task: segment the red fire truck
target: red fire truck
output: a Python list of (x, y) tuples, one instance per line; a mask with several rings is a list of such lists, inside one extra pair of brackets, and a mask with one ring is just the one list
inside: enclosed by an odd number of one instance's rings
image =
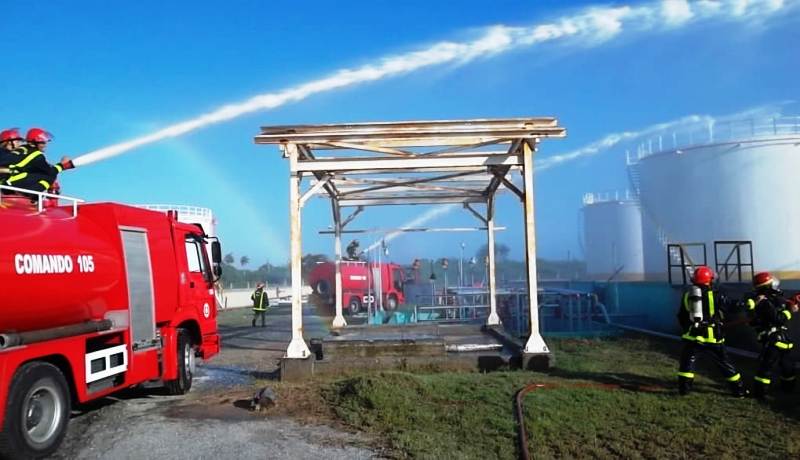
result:
[[(358, 313), (371, 304), (378, 306), (378, 299), (382, 300), (383, 307), (387, 310), (395, 310), (399, 304), (405, 303), (405, 298), (403, 290), (405, 279), (403, 268), (399, 265), (392, 263), (369, 263), (362, 261), (341, 261), (342, 285), (342, 304), (346, 312), (352, 315)], [(335, 308), (335, 264), (331, 262), (325, 262), (317, 265), (308, 276), (308, 280), (313, 290), (312, 299), (316, 304), (331, 309)]]
[[(0, 186), (0, 284), (3, 288), (0, 301), (0, 458), (23, 458), (47, 456), (55, 451), (65, 435), (72, 405), (98, 399), (118, 390), (144, 383), (161, 383), (173, 394), (183, 394), (191, 388), (196, 356), (207, 360), (219, 351), (213, 283), (220, 274), (220, 243), (207, 237), (198, 225), (178, 222), (176, 215), (109, 203), (48, 207), (42, 207), (44, 194), (38, 195), (39, 207), (31, 207), (28, 197), (8, 197), (8, 190)], [(213, 260), (209, 263), (206, 248), (209, 244)]]

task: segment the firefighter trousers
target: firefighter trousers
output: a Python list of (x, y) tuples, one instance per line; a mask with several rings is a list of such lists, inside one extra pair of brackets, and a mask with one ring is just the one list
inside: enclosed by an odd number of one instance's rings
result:
[(262, 328), (263, 327), (265, 327), (266, 314), (266, 310), (253, 310), (254, 316), (252, 320), (252, 326), (255, 327), (256, 325), (257, 320), (260, 318)]
[(725, 347), (723, 344), (704, 344), (693, 341), (685, 340), (683, 349), (681, 354), (678, 374), (679, 378), (679, 387), (681, 394), (685, 394), (689, 392), (695, 376), (694, 371), (697, 355), (702, 353), (710, 357), (722, 374), (730, 386), (735, 395), (744, 395), (744, 388), (741, 379), (741, 375), (736, 369), (730, 360)]
[(754, 380), (754, 392), (757, 397), (763, 397), (767, 389), (771, 383), (771, 378), (772, 370), (777, 362), (780, 371), (781, 379), (781, 387), (786, 391), (790, 391), (794, 388), (795, 378), (794, 363), (790, 357), (791, 349), (782, 349), (772, 343), (766, 345), (762, 350), (759, 356), (758, 367)]

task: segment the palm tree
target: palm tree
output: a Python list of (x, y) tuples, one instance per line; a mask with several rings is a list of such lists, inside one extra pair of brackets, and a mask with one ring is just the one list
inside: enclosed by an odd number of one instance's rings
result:
[(231, 265), (235, 262), (235, 258), (233, 254), (234, 253), (229, 253), (225, 255), (223, 260), (226, 264)]
[(248, 256), (242, 256), (240, 259), (240, 265), (244, 268), (248, 263), (249, 265), (250, 260)]

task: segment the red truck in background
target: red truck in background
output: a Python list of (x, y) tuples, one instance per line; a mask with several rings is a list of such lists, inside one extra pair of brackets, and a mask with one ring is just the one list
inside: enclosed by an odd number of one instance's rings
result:
[[(341, 263), (342, 285), (342, 303), (344, 311), (352, 315), (360, 312), (369, 305), (378, 306), (379, 296), (385, 310), (394, 310), (399, 305), (405, 303), (403, 288), (405, 281), (405, 275), (402, 266), (392, 263), (370, 263), (363, 261), (343, 261)], [(308, 276), (308, 281), (312, 288), (312, 301), (318, 305), (333, 310), (335, 306), (335, 262), (324, 262), (317, 265)]]
[[(206, 236), (200, 226), (178, 222), (176, 215), (110, 203), (31, 208), (28, 197), (10, 197), (0, 186), (0, 285), (4, 286), (0, 301), (0, 458), (38, 458), (55, 452), (65, 435), (72, 405), (97, 399), (119, 390), (147, 382), (161, 382), (171, 394), (183, 394), (191, 388), (196, 356), (207, 360), (220, 351), (213, 283), (221, 274), (219, 242)], [(207, 260), (209, 244), (212, 261)]]

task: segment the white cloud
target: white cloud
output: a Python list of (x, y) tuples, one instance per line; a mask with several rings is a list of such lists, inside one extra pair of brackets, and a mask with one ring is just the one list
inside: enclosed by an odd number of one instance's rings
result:
[(662, 14), (667, 24), (673, 26), (678, 26), (693, 18), (693, 12), (687, 0), (663, 0), (662, 7)]

